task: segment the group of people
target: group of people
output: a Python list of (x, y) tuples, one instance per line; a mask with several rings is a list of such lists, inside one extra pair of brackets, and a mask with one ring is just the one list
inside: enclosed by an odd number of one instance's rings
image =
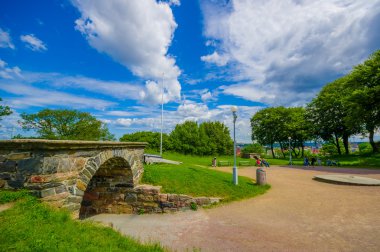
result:
[(321, 161), (319, 157), (317, 159), (314, 157), (311, 158), (310, 162), (309, 164), (309, 160), (307, 156), (305, 156), (304, 160), (304, 164), (302, 165), (306, 166), (310, 166), (310, 165), (314, 167), (314, 166), (317, 161), (319, 167), (320, 165), (321, 167)]
[(260, 158), (256, 156), (254, 156), (254, 157), (256, 161), (256, 165), (260, 167), (265, 167), (263, 166), (267, 167), (270, 167), (269, 163), (263, 158)]

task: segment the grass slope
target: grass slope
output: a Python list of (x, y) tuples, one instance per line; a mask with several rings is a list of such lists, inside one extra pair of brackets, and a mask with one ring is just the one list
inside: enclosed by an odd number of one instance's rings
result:
[[(269, 185), (263, 186), (256, 185), (250, 178), (239, 176), (239, 183), (237, 186), (232, 183), (232, 175), (206, 167), (211, 164), (211, 157), (188, 156), (175, 153), (165, 153), (164, 158), (184, 162), (180, 165), (162, 164), (146, 165), (142, 181), (144, 183), (162, 186), (162, 191), (169, 193), (184, 194), (196, 196), (222, 197), (224, 202), (249, 198), (263, 193), (271, 187)], [(228, 160), (232, 157), (218, 157), (222, 160)]]
[(20, 199), (12, 208), (0, 213), (0, 251), (165, 251), (158, 245), (143, 245), (132, 239), (124, 237), (112, 229), (88, 222), (75, 221), (71, 219), (68, 212), (55, 210), (41, 203), (35, 198), (31, 196), (25, 196), (25, 193), (0, 191), (0, 198), (2, 203), (16, 199)]

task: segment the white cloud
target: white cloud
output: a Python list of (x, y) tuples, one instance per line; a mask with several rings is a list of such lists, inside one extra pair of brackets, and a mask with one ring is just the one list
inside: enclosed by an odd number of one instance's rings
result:
[(167, 2), (171, 5), (180, 6), (180, 0), (170, 0)]
[[(320, 87), (340, 75), (345, 73), (363, 60), (374, 50), (380, 46), (378, 31), (380, 19), (380, 1), (324, 0), (308, 1), (278, 0), (242, 0), (220, 1), (205, 0), (201, 2), (202, 9), (205, 21), (204, 35), (214, 43), (206, 42), (206, 44), (215, 47), (215, 51), (212, 55), (203, 56), (203, 60), (222, 66), (226, 64), (227, 74), (236, 84), (225, 88), (225, 93), (235, 95), (251, 101), (270, 102), (269, 104), (288, 104), (303, 103), (318, 91)], [(220, 60), (220, 54), (228, 60)]]
[(62, 92), (54, 91), (49, 91), (51, 90), (37, 88), (27, 84), (22, 84), (15, 82), (10, 82), (2, 81), (0, 84), (0, 89), (6, 92), (18, 96), (13, 98), (9, 103), (9, 107), (16, 108), (39, 107), (54, 106), (58, 107), (60, 106), (65, 107), (69, 105), (72, 108), (93, 108), (101, 110), (116, 104), (115, 103), (99, 99), (83, 97)]
[(213, 99), (212, 95), (210, 91), (208, 91), (201, 94), (201, 100), (204, 102), (206, 102)]
[[(76, 29), (80, 31), (86, 38), (91, 46), (99, 51), (107, 54), (131, 70), (133, 74), (153, 82), (147, 82), (146, 90), (141, 90), (141, 96), (149, 103), (159, 103), (160, 99), (160, 95), (153, 83), (161, 80), (164, 72), (165, 76), (165, 85), (167, 101), (179, 100), (181, 87), (177, 77), (180, 75), (180, 69), (176, 65), (175, 60), (172, 56), (168, 55), (168, 49), (171, 43), (174, 32), (177, 26), (169, 2), (157, 2), (153, 0), (104, 1), (100, 0), (93, 1), (87, 0), (73, 0), (73, 3), (81, 13), (81, 17), (76, 22)], [(172, 4), (179, 1), (171, 1)]]
[(0, 28), (0, 48), (6, 48), (15, 49), (15, 47), (8, 32), (5, 31)]
[[(224, 66), (228, 63), (229, 59), (230, 58), (226, 55), (221, 55), (217, 52), (216, 51), (212, 53), (212, 54), (204, 56), (201, 56), (201, 60), (209, 63), (213, 63), (217, 65), (218, 66)], [(206, 43), (207, 45), (207, 42)]]
[(39, 39), (33, 34), (28, 34), (30, 35), (21, 35), (20, 37), (21, 41), (25, 43), (27, 47), (33, 51), (45, 51), (47, 50), (47, 46), (44, 43), (44, 42)]
[(52, 78), (52, 82), (54, 86), (64, 88), (62, 87), (81, 88), (93, 92), (105, 94), (120, 99), (127, 99), (140, 100), (139, 92), (143, 86), (136, 84), (132, 84), (123, 82), (111, 81), (100, 80), (81, 76), (68, 76), (56, 75)]
[(130, 126), (132, 123), (132, 119), (128, 118), (118, 118), (120, 119), (116, 119), (115, 123), (117, 126), (126, 127), (126, 128)]
[(7, 63), (4, 61), (0, 59), (0, 78), (7, 79), (15, 79), (13, 78), (21, 77), (21, 72), (20, 68), (16, 66), (14, 67), (7, 67)]

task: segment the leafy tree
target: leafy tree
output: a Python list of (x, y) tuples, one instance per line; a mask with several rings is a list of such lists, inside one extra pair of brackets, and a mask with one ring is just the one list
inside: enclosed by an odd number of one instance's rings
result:
[(342, 150), (338, 151), (335, 141), (334, 143), (334, 140), (326, 142), (327, 143), (322, 144), (322, 149), (321, 147), (320, 151), (324, 156), (329, 155), (336, 155), (342, 152), (344, 147), (343, 146), (342, 140), (341, 139), (339, 140), (340, 144), (339, 146), (341, 149)]
[(257, 140), (257, 142), (263, 145), (268, 145), (270, 146), (273, 158), (275, 158), (274, 147), (274, 143), (282, 141), (287, 137), (283, 130), (284, 126), (284, 120), (285, 120), (284, 116), (286, 113), (286, 108), (282, 107), (277, 107), (275, 108), (266, 108), (259, 111), (251, 118), (252, 140)]
[(349, 75), (346, 83), (346, 87), (349, 93), (348, 97), (346, 100), (350, 110), (350, 115), (349, 120), (350, 124), (360, 123), (369, 134), (369, 141), (372, 147), (373, 152), (380, 152), (374, 140), (374, 134), (376, 130), (380, 128), (380, 54), (380, 49), (373, 54), (363, 63), (358, 65), (354, 69)]
[(361, 154), (368, 153), (372, 152), (372, 147), (370, 143), (364, 142), (366, 143), (361, 143), (358, 145), (359, 151)]
[[(137, 132), (129, 134), (124, 134), (119, 140), (122, 142), (128, 142), (126, 141), (133, 142), (147, 142), (148, 144), (148, 148), (158, 151), (159, 151), (160, 147), (161, 139), (160, 133), (158, 132), (143, 131), (141, 132)], [(163, 150), (170, 150), (170, 140), (168, 134), (163, 133)]]
[[(9, 106), (6, 106), (0, 105), (0, 121), (2, 116), (6, 116), (12, 114), (12, 111)], [(2, 98), (0, 98), (0, 103), (2, 100)]]
[(247, 145), (242, 149), (242, 153), (246, 154), (253, 153), (257, 153), (259, 154), (264, 153), (264, 149), (263, 146), (258, 143), (255, 143)]
[(114, 136), (109, 131), (105, 124), (104, 124), (89, 113), (77, 111), (77, 110), (65, 110), (56, 109), (58, 110), (44, 109), (35, 114), (27, 114), (25, 113), (21, 114), (22, 121), (19, 122), (24, 130), (35, 130), (40, 138), (48, 139), (71, 140), (114, 140)]
[(197, 123), (192, 121), (187, 121), (182, 124), (177, 124), (174, 130), (171, 132), (170, 137), (172, 143), (172, 147), (175, 151), (186, 154), (197, 154), (197, 149), (199, 145), (199, 129)]
[(232, 153), (233, 145), (229, 130), (223, 123), (217, 122), (205, 122), (199, 125), (195, 122), (191, 121), (187, 121), (182, 124), (177, 124), (175, 128), (170, 135), (170, 140), (172, 149), (178, 152), (186, 154), (211, 155), (223, 155)]
[(317, 97), (313, 99), (311, 103), (308, 104), (307, 111), (307, 117), (315, 130), (314, 134), (325, 140), (335, 144), (339, 155), (341, 155), (341, 151), (339, 139), (342, 138), (346, 154), (350, 153), (349, 152), (348, 139), (350, 135), (360, 132), (360, 127), (358, 123), (347, 123), (350, 116), (349, 109), (346, 100), (349, 95), (349, 90), (345, 87), (348, 77), (342, 77), (327, 85), (321, 90)]
[[(291, 142), (292, 150), (295, 156), (300, 157), (300, 153), (303, 158), (304, 152), (305, 142), (312, 139), (312, 132), (313, 128), (309, 121), (308, 122), (305, 108), (301, 107), (295, 107), (293, 108), (287, 108), (284, 117), (287, 119), (284, 121), (283, 132), (286, 134), (282, 134), (281, 145), (283, 147), (287, 145), (289, 140), (288, 137), (291, 136)], [(298, 152), (295, 151), (298, 150)]]
[(224, 155), (233, 153), (233, 141), (231, 138), (229, 130), (223, 123), (217, 121), (215, 122), (204, 122), (199, 125), (200, 139), (201, 146), (206, 150), (200, 152), (204, 155), (216, 155), (214, 154)]

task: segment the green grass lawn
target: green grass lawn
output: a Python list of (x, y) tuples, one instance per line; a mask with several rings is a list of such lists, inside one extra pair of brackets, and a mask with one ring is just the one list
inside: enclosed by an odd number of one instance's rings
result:
[[(324, 157), (321, 160), (323, 165), (327, 164), (325, 163), (327, 159), (334, 160), (338, 160), (340, 164), (341, 168), (342, 167), (365, 168), (380, 169), (380, 154), (361, 154), (363, 155), (355, 154), (349, 154), (351, 155), (347, 155)], [(288, 158), (284, 159), (282, 158), (280, 159), (267, 159), (270, 164), (277, 165), (287, 165), (289, 164), (289, 160)], [(292, 159), (293, 164), (296, 165), (303, 165), (303, 159)]]
[[(232, 182), (232, 174), (216, 171), (210, 167), (213, 156), (194, 156), (168, 152), (163, 155), (164, 158), (182, 162), (182, 165), (161, 164), (149, 165), (145, 165), (145, 169), (142, 181), (144, 183), (162, 186), (162, 191), (169, 193), (184, 194), (196, 196), (222, 197), (224, 202), (249, 198), (263, 193), (271, 186), (259, 186), (250, 178), (239, 176), (239, 183), (236, 187)], [(230, 161), (233, 165), (233, 156), (217, 156), (217, 160), (226, 161)], [(250, 161), (253, 166), (256, 161), (252, 160), (238, 158), (237, 160)]]
[(40, 203), (38, 199), (28, 195), (24, 192), (18, 192), (0, 191), (0, 202), (3, 203), (18, 199), (17, 203), (11, 208), (0, 213), (0, 251), (165, 251), (158, 244), (150, 245), (143, 245), (133, 239), (123, 236), (115, 231), (111, 228), (102, 226), (90, 222), (76, 221), (71, 219), (68, 212), (60, 210), (55, 210), (44, 204)]

